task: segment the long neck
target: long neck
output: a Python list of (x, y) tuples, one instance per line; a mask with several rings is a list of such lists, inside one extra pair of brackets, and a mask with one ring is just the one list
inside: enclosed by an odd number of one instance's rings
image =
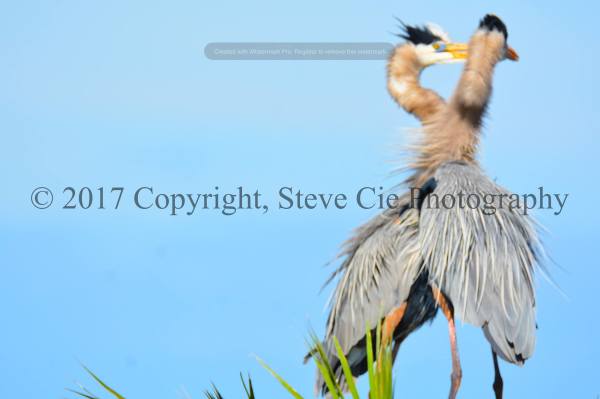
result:
[(448, 107), (437, 120), (423, 127), (424, 137), (422, 141), (416, 148), (417, 155), (412, 162), (410, 166), (414, 173), (408, 180), (411, 186), (418, 187), (426, 182), (440, 165), (449, 161), (462, 161), (470, 163), (476, 163), (476, 157), (479, 140), (479, 126), (475, 126), (469, 121), (453, 111)]
[(421, 87), (419, 80), (423, 67), (418, 61), (415, 47), (411, 44), (404, 44), (395, 48), (390, 57), (387, 68), (388, 72), (388, 90), (393, 99), (404, 109), (415, 116), (424, 123), (430, 120), (445, 107), (445, 102), (439, 95), (432, 90)]
[(464, 69), (456, 89), (447, 106), (436, 118), (424, 126), (424, 139), (417, 148), (417, 156), (411, 166), (415, 172), (408, 180), (411, 185), (419, 186), (429, 179), (434, 172), (442, 163), (450, 161), (460, 161), (475, 163), (481, 125), (491, 95), (494, 66), (499, 62), (503, 55), (505, 41), (504, 36), (499, 32), (478, 29), (469, 42), (469, 55)]

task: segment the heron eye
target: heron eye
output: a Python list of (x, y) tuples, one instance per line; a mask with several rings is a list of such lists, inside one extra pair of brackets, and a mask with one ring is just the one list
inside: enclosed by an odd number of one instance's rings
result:
[(444, 51), (445, 49), (445, 44), (442, 42), (437, 42), (432, 44), (433, 48), (438, 52)]

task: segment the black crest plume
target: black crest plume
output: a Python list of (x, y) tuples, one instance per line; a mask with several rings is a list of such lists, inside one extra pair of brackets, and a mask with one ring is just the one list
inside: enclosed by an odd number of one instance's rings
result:
[(402, 31), (398, 36), (416, 45), (421, 44), (425, 44), (427, 45), (442, 40), (441, 38), (430, 31), (427, 27), (423, 26), (413, 26), (405, 24), (402, 20), (396, 19), (401, 23), (400, 27)]
[(495, 30), (502, 33), (507, 40), (508, 34), (506, 26), (502, 20), (497, 16), (493, 14), (487, 14), (480, 22), (479, 27), (491, 31)]

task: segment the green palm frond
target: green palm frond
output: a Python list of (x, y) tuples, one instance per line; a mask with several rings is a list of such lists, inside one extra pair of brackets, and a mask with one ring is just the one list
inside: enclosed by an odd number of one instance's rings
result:
[[(119, 399), (125, 399), (125, 397), (120, 394), (100, 379), (100, 378), (84, 365), (82, 366), (85, 370), (100, 386), (114, 398)], [(92, 393), (84, 387), (80, 386), (80, 390), (66, 389), (69, 391), (77, 395), (86, 399), (102, 399), (99, 397)]]
[[(373, 331), (367, 326), (366, 332), (366, 344), (369, 386), (369, 399), (393, 399), (393, 390), (392, 369), (393, 361), (392, 348), (389, 343), (383, 343), (381, 337), (381, 325), (379, 324), (375, 330), (375, 345), (373, 345)], [(323, 378), (332, 399), (346, 399), (341, 379), (333, 370), (332, 366), (329, 362), (323, 345), (314, 332), (309, 332), (309, 344), (311, 356)], [(338, 340), (334, 336), (333, 341), (343, 374), (346, 387), (352, 399), (361, 399), (358, 391), (347, 359)], [(257, 357), (258, 362), (273, 376), (294, 399), (305, 399), (302, 395), (289, 383), (265, 362)], [(125, 399), (125, 397), (109, 386), (88, 368), (83, 366), (87, 373), (114, 399)], [(240, 378), (246, 399), (256, 399), (253, 384), (249, 375), (247, 381), (240, 372)], [(81, 385), (78, 390), (72, 389), (66, 389), (70, 392), (84, 399), (102, 399)], [(205, 399), (225, 399), (221, 393), (213, 383), (211, 389), (204, 392)]]
[(247, 385), (244, 379), (243, 375), (240, 372), (240, 378), (245, 392), (248, 399), (256, 399), (255, 396), (253, 388), (252, 381), (249, 375), (248, 376), (248, 381)]
[(220, 392), (214, 384), (212, 384), (212, 392), (208, 391), (204, 391), (206, 392), (204, 393), (207, 399), (223, 399), (223, 397)]
[(281, 385), (296, 399), (304, 399), (289, 383), (278, 374), (260, 358), (257, 358), (257, 360), (261, 365), (264, 368), (274, 377), (278, 380)]
[[(373, 340), (371, 328), (367, 325), (366, 334), (366, 341), (370, 399), (393, 399), (393, 384), (392, 373), (393, 359), (391, 343), (382, 343), (381, 324), (377, 325), (375, 343), (376, 353), (373, 352)], [(336, 376), (327, 358), (325, 350), (317, 335), (310, 332), (310, 350), (311, 356), (321, 374), (330, 394), (333, 399), (344, 399), (345, 395), (340, 379)], [(333, 338), (334, 344), (341, 365), (348, 391), (353, 399), (360, 399), (348, 361), (336, 337)], [(260, 364), (276, 378), (280, 383), (295, 399), (304, 399), (289, 383), (262, 360), (258, 359)]]
[(343, 352), (341, 345), (339, 343), (338, 339), (334, 336), (334, 342), (336, 349), (337, 354), (342, 366), (345, 379), (348, 385), (348, 390), (352, 395), (353, 399), (359, 399), (358, 393), (352, 373), (347, 359)]

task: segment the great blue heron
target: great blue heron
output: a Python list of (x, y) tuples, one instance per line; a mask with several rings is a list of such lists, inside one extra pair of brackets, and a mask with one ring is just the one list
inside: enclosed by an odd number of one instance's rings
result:
[[(495, 374), (493, 388), (497, 398), (501, 398), (503, 385), (496, 356), (512, 363), (523, 364), (533, 353), (535, 341), (535, 299), (533, 275), (540, 246), (533, 223), (522, 211), (507, 204), (507, 191), (485, 176), (476, 160), (479, 133), (491, 93), (493, 72), (497, 63), (505, 59), (517, 60), (517, 53), (508, 46), (506, 25), (497, 16), (488, 14), (483, 18), (468, 44), (456, 44), (437, 26), (418, 27), (404, 26), (406, 43), (395, 48), (388, 63), (388, 88), (393, 98), (407, 111), (422, 121), (422, 140), (414, 147), (415, 155), (409, 166), (412, 173), (406, 182), (408, 186), (418, 188), (418, 201), (408, 189), (392, 208), (386, 210), (359, 228), (345, 245), (342, 253), (343, 261), (330, 280), (339, 275), (339, 281), (332, 300), (324, 344), (330, 362), (343, 384), (343, 377), (332, 339), (337, 336), (355, 377), (367, 371), (365, 328), (383, 321), (383, 340), (393, 340), (394, 359), (402, 341), (413, 331), (434, 318), (439, 307), (448, 321), (452, 359), (450, 398), (455, 398), (460, 385), (462, 374), (458, 353), (454, 317), (458, 316), (465, 322), (481, 327), (491, 345)], [(422, 70), (432, 64), (467, 61), (456, 89), (447, 102), (433, 91), (420, 86), (419, 77)], [(491, 215), (482, 207), (453, 206), (448, 209), (427, 204), (433, 197), (458, 196), (466, 194), (493, 195), (495, 210)], [(317, 388), (326, 393), (322, 378), (318, 377)]]

